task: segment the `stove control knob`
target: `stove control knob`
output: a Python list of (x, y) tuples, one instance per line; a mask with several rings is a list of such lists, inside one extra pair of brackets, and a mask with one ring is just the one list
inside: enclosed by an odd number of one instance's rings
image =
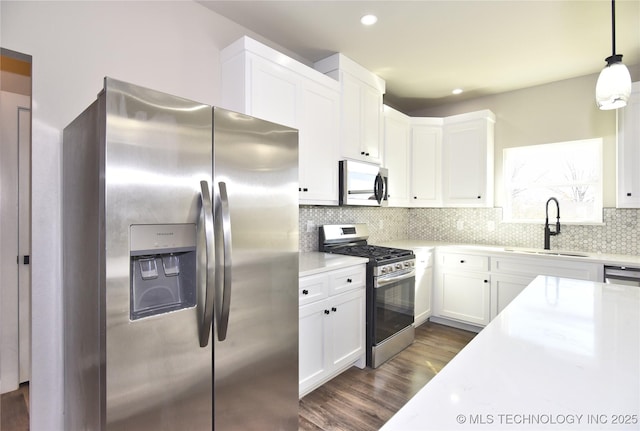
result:
[(406, 261), (408, 262), (404, 262), (404, 268), (409, 268), (410, 266), (410, 262)]
[(395, 266), (396, 269), (402, 269), (402, 267), (403, 267), (401, 263), (397, 263)]
[(387, 269), (388, 271), (387, 267), (382, 267), (380, 272), (383, 274), (387, 273)]

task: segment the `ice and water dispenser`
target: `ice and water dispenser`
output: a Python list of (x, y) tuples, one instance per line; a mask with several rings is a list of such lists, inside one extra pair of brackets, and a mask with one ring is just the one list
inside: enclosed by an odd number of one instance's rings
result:
[(192, 224), (175, 224), (157, 225), (131, 225), (130, 230), (130, 319), (134, 320), (194, 306), (196, 302), (196, 226)]

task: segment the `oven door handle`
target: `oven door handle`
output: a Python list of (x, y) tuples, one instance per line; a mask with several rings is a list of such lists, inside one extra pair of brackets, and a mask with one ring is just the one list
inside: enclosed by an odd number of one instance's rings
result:
[(374, 288), (378, 288), (383, 287), (396, 282), (415, 277), (415, 268), (409, 271), (396, 276), (388, 277), (376, 277), (374, 280)]

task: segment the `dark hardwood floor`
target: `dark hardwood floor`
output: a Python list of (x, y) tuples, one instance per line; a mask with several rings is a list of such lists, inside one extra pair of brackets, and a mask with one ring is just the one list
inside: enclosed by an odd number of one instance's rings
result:
[[(476, 334), (470, 332), (428, 322), (416, 329), (416, 342), (376, 370), (368, 368), (362, 370), (353, 367), (304, 397), (299, 403), (299, 431), (376, 431), (458, 353)], [(29, 384), (23, 384), (18, 390), (2, 395), (0, 408), (1, 418), (0, 431), (29, 431)]]
[(2, 395), (0, 401), (0, 430), (5, 431), (29, 431), (29, 387), (28, 382), (20, 385), (19, 389)]
[(476, 334), (471, 332), (428, 322), (416, 328), (416, 340), (412, 345), (375, 370), (368, 368), (362, 370), (353, 367), (304, 397), (299, 403), (299, 431), (376, 431), (451, 360)]

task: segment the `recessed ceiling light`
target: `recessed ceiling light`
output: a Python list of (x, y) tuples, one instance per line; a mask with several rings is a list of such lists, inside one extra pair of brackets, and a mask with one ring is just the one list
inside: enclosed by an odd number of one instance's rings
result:
[(371, 14), (367, 14), (367, 15), (362, 16), (360, 20), (362, 24), (368, 26), (372, 25), (376, 23), (378, 19), (377, 16)]
[(464, 91), (460, 88), (455, 88), (457, 89), (452, 90), (452, 94), (457, 95), (462, 93)]

